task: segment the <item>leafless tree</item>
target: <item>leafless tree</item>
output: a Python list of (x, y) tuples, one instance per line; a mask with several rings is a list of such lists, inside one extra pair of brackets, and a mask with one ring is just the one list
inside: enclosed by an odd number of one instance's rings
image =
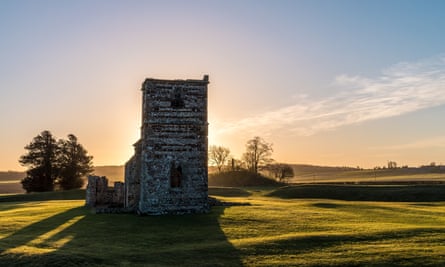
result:
[(249, 170), (255, 173), (258, 173), (260, 167), (272, 162), (271, 155), (273, 151), (271, 143), (267, 143), (265, 140), (257, 136), (250, 140), (246, 142), (246, 151), (243, 155), (243, 159), (245, 162)]
[(244, 165), (245, 165), (243, 161), (232, 157), (232, 158), (229, 159), (228, 162), (231, 171), (239, 171), (246, 168), (245, 167)]
[(387, 165), (388, 167), (388, 169), (396, 169), (397, 167), (397, 163), (394, 161), (388, 161)]
[(288, 164), (280, 163), (272, 163), (274, 164), (269, 164), (265, 166), (265, 169), (269, 171), (270, 175), (272, 176), (280, 182), (285, 182), (289, 178), (294, 177), (294, 171), (292, 167)]
[(216, 166), (219, 172), (221, 172), (223, 167), (223, 166), (227, 165), (229, 159), (230, 153), (230, 151), (227, 147), (213, 145), (209, 147), (209, 160), (211, 164)]

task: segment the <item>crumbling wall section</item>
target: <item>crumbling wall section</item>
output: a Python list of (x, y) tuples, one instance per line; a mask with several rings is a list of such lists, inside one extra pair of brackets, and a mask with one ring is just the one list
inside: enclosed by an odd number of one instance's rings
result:
[(88, 176), (88, 183), (86, 191), (86, 206), (94, 208), (102, 208), (106, 207), (117, 208), (123, 208), (125, 196), (124, 183), (120, 182), (115, 182), (113, 187), (108, 187), (108, 179), (103, 176)]
[(90, 175), (92, 176), (88, 176), (88, 182), (86, 190), (86, 204), (87, 206), (94, 207), (103, 203), (106, 197), (106, 192), (108, 188), (108, 180), (106, 177), (102, 176), (96, 176)]
[(140, 145), (141, 141), (139, 141), (134, 145), (135, 149), (135, 154), (125, 165), (125, 207), (132, 210), (136, 210), (138, 206), (140, 197), (140, 185), (141, 169), (140, 165), (141, 161), (141, 152)]

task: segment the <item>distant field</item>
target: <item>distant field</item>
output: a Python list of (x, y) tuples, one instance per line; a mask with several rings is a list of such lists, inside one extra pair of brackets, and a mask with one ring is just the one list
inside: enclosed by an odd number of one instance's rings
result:
[(411, 202), (440, 202), (445, 201), (445, 185), (441, 184), (419, 185), (340, 185), (306, 184), (304, 185), (294, 185), (279, 188), (268, 194), (269, 196), (278, 197), (286, 199), (305, 199), (310, 198), (355, 201)]
[(106, 176), (109, 180), (110, 182), (119, 181), (124, 181), (124, 166), (97, 166), (93, 168), (95, 169), (93, 174), (99, 176)]
[[(391, 202), (345, 201), (322, 198), (282, 199), (279, 188), (211, 188), (209, 192), (222, 200), (233, 202), (249, 202), (250, 206), (214, 207), (209, 214), (177, 216), (138, 216), (131, 214), (93, 214), (83, 206), (84, 190), (71, 191), (64, 197), (61, 192), (50, 193), (0, 197), (0, 227), (0, 265), (7, 266), (249, 266), (445, 266), (445, 202)], [(278, 191), (278, 197), (264, 196)], [(74, 200), (53, 200), (66, 197)], [(328, 191), (332, 192), (337, 187), (333, 186)]]
[(239, 187), (248, 186), (282, 186), (286, 184), (282, 183), (279, 183), (273, 179), (247, 171), (228, 171), (230, 172), (213, 173), (209, 174), (208, 179), (208, 185), (211, 186)]
[[(6, 172), (0, 172), (0, 194), (21, 193), (25, 193), (20, 182), (26, 175), (25, 172), (17, 172), (10, 171)], [(98, 166), (94, 168), (94, 175), (103, 176), (107, 176), (109, 180), (111, 185), (116, 181), (124, 181), (124, 166)], [(86, 182), (84, 186), (86, 186)]]
[[(368, 170), (344, 167), (329, 167), (293, 164), (295, 174), (294, 178), (289, 179), (289, 183), (358, 183), (445, 183), (445, 169), (441, 167), (407, 168)], [(255, 184), (255, 182), (243, 172), (235, 172), (229, 177), (224, 177), (212, 171), (209, 175), (209, 185), (222, 186), (243, 186)], [(26, 174), (23, 172), (0, 172), (0, 194), (11, 193), (23, 193), (24, 191), (21, 186), (20, 181)], [(94, 170), (94, 175), (109, 177), (110, 184), (116, 181), (124, 181), (124, 166), (97, 166)], [(263, 185), (270, 184), (274, 184), (270, 180), (267, 182), (261, 178), (259, 184)]]
[(289, 180), (293, 183), (315, 183), (338, 182), (348, 182), (352, 183), (371, 182), (425, 182), (429, 181), (436, 182), (445, 182), (445, 171), (441, 168), (407, 168), (387, 169), (371, 170), (367, 169), (363, 170), (348, 168), (323, 167), (313, 166), (313, 168), (307, 167), (302, 167), (298, 165), (294, 165), (295, 177)]
[(22, 185), (21, 185), (19, 180), (15, 180), (17, 181), (0, 181), (0, 194), (20, 193), (24, 193), (25, 191), (24, 189), (23, 191)]

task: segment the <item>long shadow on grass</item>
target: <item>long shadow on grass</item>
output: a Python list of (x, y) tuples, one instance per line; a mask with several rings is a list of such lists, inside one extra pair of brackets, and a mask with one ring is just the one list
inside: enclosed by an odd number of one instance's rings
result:
[[(177, 216), (152, 216), (140, 217), (133, 214), (93, 214), (83, 207), (71, 209), (30, 225), (0, 240), (0, 266), (153, 266), (242, 266), (238, 250), (230, 244), (219, 225), (219, 218), (224, 212), (224, 207), (214, 207), (211, 213), (205, 214)], [(22, 248), (27, 245), (35, 249), (30, 253)]]

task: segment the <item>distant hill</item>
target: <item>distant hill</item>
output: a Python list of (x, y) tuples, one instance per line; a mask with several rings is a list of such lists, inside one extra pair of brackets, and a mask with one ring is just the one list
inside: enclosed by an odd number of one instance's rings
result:
[(105, 176), (108, 178), (110, 182), (119, 181), (124, 181), (124, 176), (125, 170), (123, 165), (119, 165), (121, 166), (98, 166), (94, 167), (94, 173), (92, 174), (99, 176)]
[(357, 168), (347, 167), (327, 166), (323, 166), (304, 164), (291, 164), (291, 166), (295, 169), (293, 170), (297, 172), (300, 174), (316, 172), (339, 172), (357, 170)]
[(8, 171), (6, 172), (0, 172), (0, 194), (19, 193), (24, 193), (24, 191), (20, 182), (25, 176), (26, 175), (24, 172)]
[(260, 174), (256, 174), (251, 172), (245, 171), (228, 171), (230, 172), (213, 173), (209, 175), (208, 180), (208, 185), (211, 186), (235, 187), (254, 186), (280, 186), (285, 185), (274, 180), (266, 177)]
[[(107, 176), (110, 180), (123, 181), (124, 179), (124, 166), (95, 166), (94, 169), (93, 173), (94, 175), (103, 176)], [(0, 181), (8, 181), (19, 180), (23, 179), (26, 175), (25, 172), (11, 171), (0, 171)]]
[[(0, 194), (25, 193), (20, 182), (26, 175), (26, 172), (8, 171), (0, 172)], [(95, 166), (93, 173), (95, 175), (102, 176), (106, 176), (109, 180), (111, 184), (116, 181), (124, 181), (124, 166)], [(86, 186), (86, 182), (85, 184), (84, 188)]]
[[(346, 182), (350, 183), (373, 182), (383, 183), (404, 182), (422, 182), (438, 182), (445, 183), (445, 166), (425, 166), (413, 168), (402, 168), (390, 169), (384, 168), (376, 170), (372, 169), (362, 169), (347, 167), (335, 167), (321, 166), (302, 164), (291, 164), (295, 175), (289, 182), (294, 183), (341, 183)], [(24, 193), (20, 181), (26, 176), (25, 172), (11, 171), (4, 171), (0, 173), (0, 194), (15, 193)], [(223, 177), (219, 177), (216, 172), (215, 168), (209, 167), (209, 185), (218, 186), (242, 186), (251, 185), (252, 177), (247, 177), (247, 175), (240, 177), (240, 173), (232, 174), (231, 178)], [(124, 166), (95, 166), (93, 175), (106, 176), (109, 180), (111, 184), (116, 181), (124, 181)], [(262, 183), (269, 183), (270, 179), (262, 180)], [(253, 179), (257, 184), (259, 180)]]
[(313, 183), (336, 182), (389, 182), (408, 182), (431, 181), (445, 181), (445, 166), (430, 166), (414, 167), (394, 168), (390, 169), (386, 168), (375, 169), (363, 169), (347, 167), (330, 167), (309, 165), (297, 164), (291, 164), (295, 175), (290, 181), (296, 183)]
[(0, 172), (0, 181), (7, 181), (20, 180), (24, 178), (26, 174), (24, 173), (26, 172), (8, 171), (2, 171), (4, 172)]

